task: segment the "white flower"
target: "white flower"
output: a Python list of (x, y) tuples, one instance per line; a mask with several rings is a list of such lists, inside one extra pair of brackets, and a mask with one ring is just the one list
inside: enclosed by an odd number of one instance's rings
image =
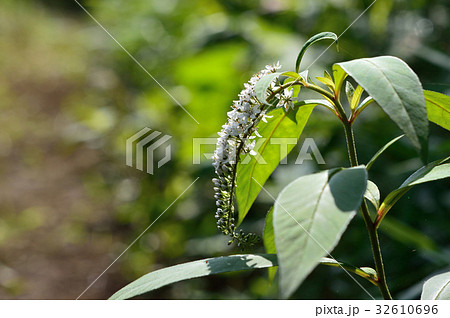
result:
[[(239, 244), (237, 245), (251, 243), (258, 238), (253, 234), (248, 234), (244, 235), (242, 231), (236, 233), (235, 221), (233, 217), (234, 213), (233, 198), (235, 183), (235, 168), (241, 154), (245, 153), (256, 154), (254, 150), (256, 140), (250, 141), (256, 137), (251, 134), (262, 137), (256, 130), (257, 123), (261, 120), (267, 122), (266, 118), (272, 117), (265, 115), (262, 104), (257, 100), (254, 89), (257, 82), (264, 76), (268, 74), (273, 73), (282, 67), (278, 61), (275, 65), (268, 65), (260, 72), (252, 76), (248, 82), (244, 84), (244, 88), (239, 94), (239, 100), (233, 101), (232, 110), (227, 113), (227, 123), (222, 126), (222, 130), (218, 133), (219, 137), (217, 141), (216, 148), (213, 157), (213, 165), (218, 178), (213, 179), (217, 209), (216, 214), (218, 228), (225, 234), (231, 236), (232, 240), (237, 239)], [(286, 96), (287, 100), (293, 95), (286, 90), (281, 97)], [(275, 89), (276, 86), (275, 81), (269, 85), (271, 89)]]
[(287, 88), (281, 93), (283, 94), (277, 94), (277, 98), (279, 98), (279, 103), (278, 101), (277, 107), (284, 107), (287, 111), (291, 106), (293, 109), (294, 105), (292, 100), (293, 92), (293, 88)]

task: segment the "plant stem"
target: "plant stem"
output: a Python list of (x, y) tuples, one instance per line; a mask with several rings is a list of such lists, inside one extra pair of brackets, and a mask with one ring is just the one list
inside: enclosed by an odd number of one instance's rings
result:
[(356, 150), (356, 146), (355, 144), (353, 131), (351, 123), (345, 123), (344, 121), (344, 127), (347, 145), (350, 163), (352, 167), (357, 166), (358, 162)]
[(375, 264), (375, 270), (377, 271), (378, 281), (378, 286), (380, 291), (382, 295), (385, 300), (393, 300), (388, 287), (386, 280), (384, 266), (380, 247), (377, 230), (376, 230), (369, 214), (366, 202), (362, 202), (361, 209), (368, 232), (372, 249), (372, 252)]
[[(378, 286), (380, 291), (382, 295), (385, 300), (392, 300), (386, 281), (384, 266), (377, 231), (371, 218), (365, 201), (363, 200), (361, 207), (361, 211), (364, 219), (369, 236), (370, 241), (375, 265), (375, 269), (377, 273), (378, 279)], [(357, 155), (352, 126), (352, 123), (348, 122), (343, 122), (346, 138), (349, 155), (349, 159), (352, 167), (358, 165)]]
[[(360, 209), (364, 219), (369, 236), (373, 256), (375, 265), (375, 269), (377, 273), (377, 285), (382, 295), (385, 300), (392, 300), (387, 284), (385, 274), (384, 266), (378, 237), (377, 228), (370, 216), (366, 203), (363, 199)], [(332, 101), (335, 107), (336, 114), (343, 124), (344, 127), (347, 145), (350, 163), (352, 167), (357, 166), (358, 164), (357, 154), (352, 125), (355, 118), (348, 119), (347, 115), (336, 94), (332, 94), (320, 87), (312, 83), (302, 82), (301, 84), (305, 87), (318, 92), (331, 101)]]

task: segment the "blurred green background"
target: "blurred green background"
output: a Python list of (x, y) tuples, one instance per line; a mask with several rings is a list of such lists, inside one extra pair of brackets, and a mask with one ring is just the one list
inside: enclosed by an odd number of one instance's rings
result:
[[(0, 285), (0, 299), (75, 299), (195, 178), (201, 177), (82, 297), (104, 300), (121, 287), (149, 271), (191, 260), (241, 252), (216, 230), (214, 215), (215, 208), (211, 179), (214, 175), (210, 160), (203, 159), (200, 165), (192, 165), (192, 137), (214, 137), (226, 119), (226, 112), (247, 79), (267, 64), (280, 60), (284, 70), (292, 70), (298, 50), (307, 38), (319, 32), (330, 31), (340, 34), (373, 2), (352, 0), (163, 0), (88, 0), (81, 3), (195, 118), (199, 125), (190, 117), (73, 1), (1, 0), (0, 5)], [(405, 60), (419, 76), (425, 88), (450, 94), (450, 5), (448, 0), (379, 0), (340, 38), (339, 51), (332, 47), (312, 66), (310, 75), (319, 76), (335, 62), (356, 58), (383, 55), (395, 55)], [(389, 214), (387, 227), (380, 234), (389, 285), (395, 298), (418, 298), (423, 278), (450, 267), (450, 188), (448, 182), (442, 181), (418, 187), (408, 193)], [(141, 297), (156, 299), (261, 299), (277, 297), (277, 286), (268, 283), (266, 270), (223, 275), (177, 283)], [(301, 138), (314, 137), (327, 164), (319, 167), (312, 162), (293, 166), (298, 150), (294, 150), (290, 163), (277, 169), (267, 185), (273, 195), (298, 176), (337, 165), (347, 165), (342, 129), (329, 113), (316, 109)], [(125, 140), (145, 126), (172, 136), (172, 160), (151, 175), (125, 165)], [(318, 267), (293, 297), (304, 299), (368, 299), (367, 295), (340, 269)], [(409, 142), (401, 139), (376, 163), (370, 176), (385, 196), (421, 164)], [(401, 133), (377, 107), (370, 107), (360, 118), (356, 133), (360, 162), (366, 162), (383, 144)], [(333, 255), (337, 259), (359, 266), (372, 266), (369, 242), (361, 218), (355, 218)], [(431, 123), (430, 140), (430, 158), (434, 160), (450, 154), (449, 133)], [(266, 212), (272, 203), (269, 197), (261, 195), (243, 225), (245, 229), (261, 233)], [(309, 49), (302, 66), (308, 65), (324, 50), (326, 43)], [(376, 289), (362, 280), (363, 285), (374, 295), (379, 295)], [(264, 252), (260, 244), (248, 253)], [(201, 150), (212, 152), (212, 145)]]

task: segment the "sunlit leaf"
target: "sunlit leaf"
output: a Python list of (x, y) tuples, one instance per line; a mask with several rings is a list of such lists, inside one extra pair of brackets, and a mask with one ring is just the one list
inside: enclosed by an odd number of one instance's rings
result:
[(334, 93), (335, 88), (335, 84), (334, 83), (330, 78), (324, 77), (316, 77), (316, 79), (320, 81), (320, 82), (324, 84)]
[(437, 92), (424, 90), (424, 95), (425, 97), (428, 116), (428, 119), (434, 123), (439, 125), (445, 129), (450, 130), (450, 96), (445, 95)]
[(406, 63), (396, 57), (388, 56), (382, 56), (380, 57), (359, 59), (346, 62), (338, 63), (346, 72), (354, 78), (356, 82), (366, 90), (389, 116), (403, 131), (420, 153), (422, 160), (426, 162), (427, 157), (428, 137), (428, 128), (427, 111), (422, 86), (417, 76)]
[(119, 290), (109, 298), (112, 300), (123, 299), (127, 299), (159, 288), (179, 281), (222, 273), (237, 271), (271, 267), (277, 265), (277, 260), (276, 255), (255, 255), (250, 254), (246, 255), (236, 255), (204, 259), (177, 265), (161, 269), (147, 274), (143, 276)]
[[(237, 180), (236, 197), (238, 208), (238, 224), (240, 224), (247, 214), (261, 189), (260, 185), (263, 185), (281, 161), (294, 147), (312, 111), (316, 104), (307, 104), (303, 106), (286, 111), (280, 108), (276, 109), (269, 114), (274, 117), (267, 119), (267, 123), (259, 122), (257, 130), (262, 137), (261, 142), (254, 150), (258, 153), (254, 156), (250, 156), (249, 160), (244, 159), (240, 161), (237, 167)], [(277, 138), (275, 144), (270, 138)]]
[(333, 74), (335, 86), (335, 92), (337, 99), (340, 95), (340, 91), (344, 82), (345, 78), (349, 75), (337, 64), (334, 64), (333, 67)]
[(363, 196), (366, 189), (367, 171), (363, 165), (348, 169), (335, 169), (301, 177), (286, 186), (279, 195), (274, 206), (274, 224), (275, 240), (280, 269), (280, 290), (282, 297), (286, 298), (290, 296), (307, 276), (320, 262), (321, 257), (325, 256), (335, 247), (348, 224), (355, 214), (362, 201)]
[(299, 79), (301, 77), (298, 73), (290, 71), (286, 72), (284, 72), (280, 75), (289, 77), (291, 78), (294, 79)]
[(421, 300), (450, 300), (450, 272), (445, 272), (447, 273), (440, 274), (433, 277), (426, 281), (424, 284), (421, 296)]
[(359, 84), (355, 90), (350, 103), (350, 107), (352, 111), (356, 109), (358, 105), (363, 92), (364, 92), (364, 90)]

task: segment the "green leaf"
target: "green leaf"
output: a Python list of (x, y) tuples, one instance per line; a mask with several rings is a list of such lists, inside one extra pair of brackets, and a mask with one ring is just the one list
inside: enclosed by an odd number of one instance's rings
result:
[(326, 77), (316, 77), (316, 79), (320, 81), (320, 82), (324, 84), (334, 93), (335, 88), (335, 84), (334, 83), (330, 78)]
[(350, 107), (352, 111), (356, 110), (363, 92), (364, 92), (364, 89), (360, 86), (358, 85), (353, 94), (352, 99), (350, 103)]
[(282, 74), (278, 72), (275, 73), (272, 73), (268, 74), (263, 77), (256, 83), (255, 88), (254, 87), (256, 97), (260, 103), (267, 105), (271, 105), (266, 102), (266, 92), (270, 85), (272, 81), (276, 78)]
[(450, 163), (444, 163), (450, 159), (450, 157), (446, 157), (448, 158), (438, 160), (431, 163), (419, 169), (406, 179), (404, 183), (397, 189), (389, 193), (381, 205), (378, 211), (378, 216), (376, 222), (376, 227), (378, 227), (382, 220), (392, 207), (412, 186), (423, 183), (433, 181), (450, 177)]
[(289, 77), (293, 79), (300, 79), (301, 77), (298, 73), (290, 71), (286, 72), (284, 72), (280, 75), (282, 76), (286, 76)]
[(155, 271), (145, 275), (119, 290), (108, 299), (127, 299), (159, 288), (179, 281), (195, 278), (207, 276), (214, 274), (237, 271), (271, 267), (277, 265), (276, 255), (255, 255), (250, 254), (246, 255), (236, 255), (213, 258), (204, 259), (177, 265)]
[[(359, 115), (363, 110), (373, 102), (374, 102), (374, 100), (370, 95), (363, 100), (359, 106), (357, 106), (354, 112), (354, 117)], [(359, 85), (358, 87), (360, 87)]]
[(407, 64), (400, 59), (390, 56), (383, 56), (379, 57), (359, 59), (346, 62), (338, 63), (338, 65), (354, 78), (356, 82), (364, 88), (374, 99), (386, 113), (399, 127), (411, 141), (413, 145), (417, 148), (423, 161), (426, 162), (427, 155), (428, 133), (428, 128), (427, 111), (422, 86), (416, 74), (411, 70)]
[(305, 43), (300, 51), (296, 61), (296, 72), (298, 73), (300, 68), (300, 64), (304, 54), (309, 47), (316, 42), (323, 40), (332, 40), (336, 42), (337, 42), (338, 38), (337, 35), (331, 32), (324, 32), (317, 34), (312, 37)]
[(428, 115), (428, 119), (432, 122), (450, 131), (450, 97), (446, 95), (437, 92), (424, 90), (424, 93)]
[[(312, 111), (316, 104), (306, 104), (306, 105), (286, 111), (279, 108), (274, 110), (269, 114), (274, 117), (267, 119), (267, 123), (261, 121), (258, 125), (257, 129), (262, 138), (258, 139), (262, 141), (261, 145), (253, 150), (257, 151), (257, 156), (249, 156), (250, 160), (241, 160), (238, 164), (237, 168), (236, 191), (236, 199), (238, 207), (238, 225), (242, 222), (256, 198), (261, 189), (259, 185), (263, 185), (278, 165), (281, 160), (293, 149)], [(271, 142), (271, 138), (278, 138), (276, 143)], [(280, 150), (286, 150), (285, 154)]]
[(380, 197), (380, 193), (378, 188), (376, 184), (369, 180), (368, 179), (366, 193), (365, 191), (364, 197), (372, 203), (374, 207), (378, 210), (379, 206)]
[[(265, 248), (266, 254), (276, 254), (275, 238), (274, 234), (273, 223), (273, 206), (272, 206), (266, 215), (264, 231), (263, 232), (263, 243)], [(269, 268), (268, 269), (268, 278), (270, 282), (271, 283), (272, 283), (276, 273), (277, 269), (277, 267), (271, 267)]]
[(345, 79), (348, 75), (339, 65), (335, 64), (333, 66), (333, 74), (335, 86), (335, 93), (337, 97), (337, 99), (340, 95), (340, 91), (342, 87), (342, 85)]
[(437, 275), (431, 278), (424, 283), (422, 292), (421, 296), (421, 300), (450, 300), (450, 271), (442, 274)]
[(377, 152), (369, 161), (366, 167), (368, 171), (374, 163), (381, 154), (386, 150), (393, 144), (404, 136), (405, 135), (401, 135), (395, 138), (390, 141), (380, 149)]
[(280, 290), (282, 297), (287, 298), (292, 294), (312, 270), (319, 264), (321, 257), (325, 256), (335, 247), (350, 221), (354, 216), (361, 203), (366, 188), (367, 178), (367, 172), (364, 165), (347, 169), (334, 169), (300, 177), (285, 187), (279, 195), (274, 206), (274, 224), (275, 240), (280, 269)]

